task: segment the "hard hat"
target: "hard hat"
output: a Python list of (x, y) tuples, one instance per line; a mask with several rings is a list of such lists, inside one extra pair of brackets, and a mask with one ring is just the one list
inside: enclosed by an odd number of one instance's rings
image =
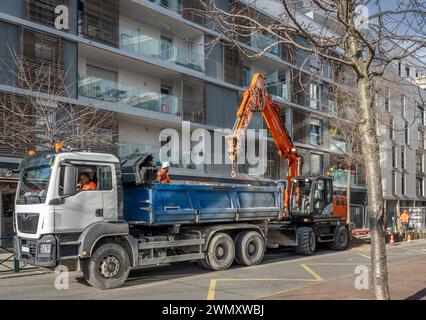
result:
[(165, 168), (169, 168), (170, 167), (170, 163), (168, 162), (164, 162), (162, 165), (163, 170)]

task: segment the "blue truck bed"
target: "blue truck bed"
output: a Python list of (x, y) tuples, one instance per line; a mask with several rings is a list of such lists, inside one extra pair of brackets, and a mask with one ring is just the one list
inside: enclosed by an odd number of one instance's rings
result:
[(123, 209), (124, 219), (130, 224), (159, 225), (189, 224), (263, 220), (280, 219), (282, 215), (282, 193), (279, 187), (270, 186), (266, 187), (258, 186), (221, 186), (199, 185), (167, 184), (153, 184), (148, 188), (142, 185), (128, 185), (123, 187), (124, 203)]

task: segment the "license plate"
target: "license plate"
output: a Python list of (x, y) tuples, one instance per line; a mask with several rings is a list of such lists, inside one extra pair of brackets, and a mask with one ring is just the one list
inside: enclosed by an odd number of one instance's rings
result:
[(28, 252), (30, 252), (30, 248), (28, 247), (26, 247), (22, 246), (22, 252), (30, 253)]

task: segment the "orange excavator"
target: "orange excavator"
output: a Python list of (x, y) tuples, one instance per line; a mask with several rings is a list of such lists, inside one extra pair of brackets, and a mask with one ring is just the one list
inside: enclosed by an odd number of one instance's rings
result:
[(266, 86), (265, 78), (261, 73), (256, 73), (253, 77), (251, 83), (245, 92), (241, 103), (237, 113), (237, 118), (232, 133), (227, 137), (228, 143), (228, 153), (232, 161), (232, 169), (231, 176), (234, 177), (237, 175), (237, 159), (240, 152), (241, 139), (244, 137), (246, 130), (255, 112), (261, 112), (265, 120), (274, 141), (278, 149), (279, 156), (287, 160), (289, 174), (287, 178), (287, 185), (284, 195), (284, 204), (286, 211), (289, 206), (290, 192), (292, 184), (292, 179), (297, 176), (301, 176), (301, 172), (303, 161), (302, 156), (298, 155), (295, 147), (279, 113), (279, 106), (273, 102)]
[[(297, 230), (298, 237), (302, 244), (297, 247), (305, 254), (310, 252), (309, 243), (328, 242), (332, 248), (341, 249), (345, 248), (350, 238), (349, 231), (346, 224), (347, 208), (346, 196), (340, 195), (334, 195), (332, 177), (319, 175), (313, 176), (302, 176), (303, 157), (299, 155), (279, 113), (279, 106), (272, 99), (266, 85), (265, 77), (259, 73), (253, 75), (251, 83), (245, 92), (237, 113), (237, 118), (231, 134), (226, 137), (228, 148), (228, 155), (232, 162), (232, 170), (231, 174), (234, 178), (237, 174), (237, 161), (246, 130), (255, 112), (261, 112), (278, 150), (278, 154), (288, 162), (288, 174), (283, 192), (283, 221), (290, 221), (286, 224), (277, 227), (281, 230), (277, 233), (277, 239), (290, 230)], [(307, 233), (300, 236), (300, 232)]]

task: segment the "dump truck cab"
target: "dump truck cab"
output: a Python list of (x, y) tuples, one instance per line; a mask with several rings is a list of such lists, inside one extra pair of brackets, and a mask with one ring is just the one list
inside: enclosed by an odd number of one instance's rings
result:
[[(41, 266), (50, 267), (57, 265), (58, 259), (62, 257), (79, 255), (79, 247), (73, 244), (83, 240), (88, 232), (95, 227), (99, 229), (124, 229), (115, 228), (122, 219), (121, 176), (119, 159), (112, 154), (85, 152), (41, 152), (26, 158), (20, 165), (20, 178), (16, 200), (16, 207), (15, 222), (17, 237), (16, 247), (21, 260)], [(86, 175), (96, 188), (85, 191), (80, 182), (81, 175)], [(59, 250), (59, 242), (70, 244)]]

